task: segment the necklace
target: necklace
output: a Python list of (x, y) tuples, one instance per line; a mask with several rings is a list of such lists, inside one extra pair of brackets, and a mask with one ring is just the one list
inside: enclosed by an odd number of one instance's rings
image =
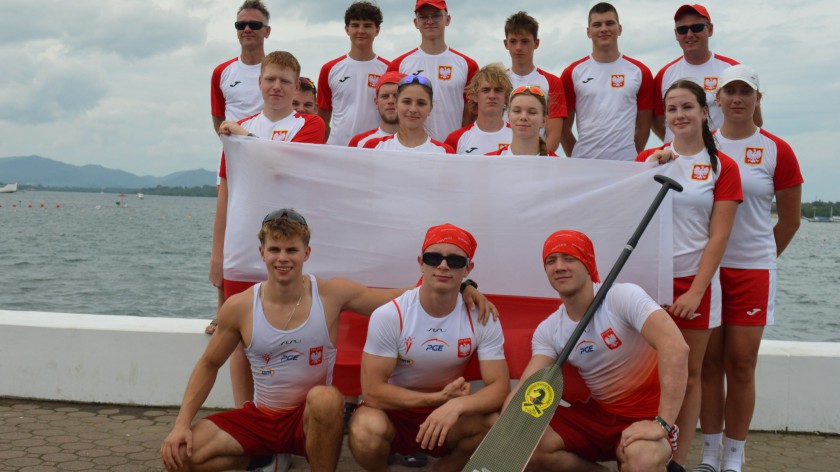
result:
[(299, 307), (303, 296), (305, 292), (305, 278), (302, 278), (303, 283), (303, 287), (300, 295), (295, 305), (289, 314), (286, 322), (282, 330), (285, 331), (298, 307)]

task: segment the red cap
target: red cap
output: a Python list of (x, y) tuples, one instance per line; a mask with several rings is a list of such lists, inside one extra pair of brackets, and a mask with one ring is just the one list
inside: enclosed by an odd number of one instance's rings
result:
[(675, 21), (679, 19), (683, 14), (688, 13), (695, 13), (707, 19), (711, 23), (712, 20), (708, 11), (703, 5), (697, 4), (689, 5), (688, 4), (680, 6), (674, 16)]
[(375, 89), (375, 93), (378, 97), (378, 93), (381, 86), (388, 83), (398, 84), (401, 79), (407, 75), (396, 71), (388, 71), (381, 76), (378, 81)]
[(442, 225), (432, 227), (428, 229), (422, 248), (424, 252), (430, 246), (434, 244), (445, 243), (452, 244), (460, 248), (467, 254), (468, 258), (472, 259), (477, 247), (477, 243), (474, 237), (468, 232), (451, 224), (447, 223)]
[(600, 282), (595, 259), (594, 247), (590, 239), (583, 233), (572, 230), (561, 230), (554, 233), (547, 238), (544, 244), (543, 251), (543, 263), (551, 253), (561, 253), (570, 255), (581, 261), (588, 271), (593, 282)]
[(417, 0), (415, 7), (415, 12), (425, 5), (430, 5), (440, 10), (448, 10), (445, 0)]

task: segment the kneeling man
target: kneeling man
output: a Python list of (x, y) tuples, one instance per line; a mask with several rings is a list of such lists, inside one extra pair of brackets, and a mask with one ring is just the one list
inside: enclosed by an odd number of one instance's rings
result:
[[(489, 427), (489, 416), (499, 410), (509, 391), (509, 376), (503, 349), (503, 336), (500, 324), (492, 320), (485, 325), (480, 324), (465, 306), (458, 289), (472, 268), (476, 242), (471, 233), (446, 223), (428, 230), (418, 261), (422, 274), (421, 285), (379, 308), (372, 314), (362, 360), (361, 381), (364, 401), (350, 421), (350, 446), (355, 459), (368, 471), (388, 471), (387, 457), (392, 453), (407, 454), (420, 451), (442, 459), (437, 463), (438, 470), (461, 470)], [(471, 357), (477, 353), (484, 387), (473, 394), (462, 374)]]
[[(588, 400), (557, 409), (529, 464), (529, 469), (552, 471), (606, 471), (595, 462), (618, 460), (622, 471), (663, 471), (676, 445), (678, 431), (674, 425), (686, 387), (688, 347), (670, 316), (638, 286), (621, 282), (612, 287), (588, 328), (577, 342), (567, 362), (578, 369), (592, 395)], [(565, 230), (554, 233), (546, 240), (543, 250), (544, 268), (550, 284), (560, 295), (562, 306), (538, 326), (532, 340), (532, 358), (521, 378), (526, 379), (538, 370), (554, 363), (600, 287), (593, 246), (586, 234)], [(518, 397), (510, 407), (518, 408)]]

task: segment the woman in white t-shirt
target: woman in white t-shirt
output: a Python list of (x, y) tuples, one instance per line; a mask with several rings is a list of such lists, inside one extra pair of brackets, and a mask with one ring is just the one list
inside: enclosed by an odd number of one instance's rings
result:
[[(753, 118), (761, 100), (758, 75), (750, 66), (737, 65), (722, 71), (716, 99), (725, 119), (716, 134), (720, 149), (733, 158), (739, 167), (744, 201), (738, 208), (729, 243), (721, 261), (720, 275), (722, 290), (722, 325), (712, 331), (702, 370), (703, 399), (701, 413), (701, 428), (704, 438), (704, 453), (699, 471), (741, 470), (744, 446), (755, 406), (755, 370), (760, 342), (765, 326), (773, 324), (776, 274), (776, 259), (791, 241), (800, 225), (801, 187), (803, 180), (795, 154), (786, 142), (755, 125)], [(771, 204), (775, 197), (779, 219), (774, 226), (771, 218)]]
[(521, 86), (512, 91), (508, 103), (508, 118), (512, 131), (511, 145), (506, 149), (498, 150), (485, 154), (489, 156), (509, 156), (524, 155), (558, 157), (555, 153), (549, 150), (540, 133), (547, 121), (548, 109), (546, 96), (540, 87), (533, 85)]
[(369, 140), (364, 144), (364, 148), (374, 149), (456, 154), (451, 146), (433, 139), (426, 132), (425, 125), (433, 107), (433, 91), (431, 81), (426, 77), (419, 75), (409, 75), (402, 78), (398, 84), (397, 99), (397, 114), (399, 122), (399, 128), (396, 134)]
[(674, 318), (690, 348), (688, 380), (685, 396), (677, 422), (681, 432), (681, 437), (673, 459), (676, 464), (685, 464), (694, 434), (701, 407), (701, 372), (705, 351), (713, 328), (720, 326), (720, 286), (718, 270), (742, 195), (741, 183), (737, 163), (718, 150), (708, 124), (709, 111), (704, 90), (692, 81), (680, 80), (670, 86), (665, 95), (665, 120), (674, 134), (674, 141), (659, 148), (649, 149), (639, 154), (637, 161), (658, 161), (664, 164), (661, 172), (682, 184), (684, 191), (673, 195), (674, 283), (674, 302), (666, 309)]

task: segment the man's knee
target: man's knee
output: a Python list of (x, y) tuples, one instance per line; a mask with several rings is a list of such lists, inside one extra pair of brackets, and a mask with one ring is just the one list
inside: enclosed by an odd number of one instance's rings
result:
[(633, 443), (626, 447), (619, 456), (622, 472), (638, 472), (659, 471), (663, 470), (670, 456), (670, 447), (661, 441), (645, 441), (641, 440)]
[(306, 409), (309, 416), (317, 421), (328, 421), (332, 420), (339, 421), (343, 417), (344, 399), (342, 395), (336, 388), (328, 386), (316, 386), (309, 391), (306, 398)]
[(379, 447), (385, 442), (389, 443), (393, 438), (393, 429), (387, 416), (383, 411), (364, 406), (360, 406), (354, 413), (349, 424), (349, 443), (354, 452), (359, 452), (365, 450), (373, 450)]

